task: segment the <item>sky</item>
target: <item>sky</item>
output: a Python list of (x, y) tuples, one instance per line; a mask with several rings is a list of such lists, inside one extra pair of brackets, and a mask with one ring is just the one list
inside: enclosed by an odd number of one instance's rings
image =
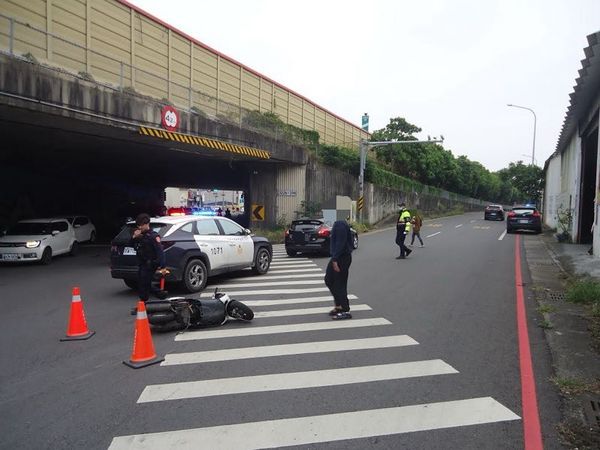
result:
[(537, 118), (535, 152), (536, 163), (541, 167), (555, 150), (572, 92), (588, 42), (586, 36), (600, 30), (600, 0), (305, 0), (300, 1), (252, 0), (128, 0), (133, 4), (218, 51), (292, 90), (359, 127), (363, 113), (370, 114), (369, 132), (382, 129), (395, 117), (402, 117), (423, 130), (417, 137), (444, 135), (444, 148), (482, 164), (490, 171), (497, 171), (520, 159), (529, 165), (533, 154), (534, 116), (530, 111), (506, 106), (511, 103), (533, 109)]

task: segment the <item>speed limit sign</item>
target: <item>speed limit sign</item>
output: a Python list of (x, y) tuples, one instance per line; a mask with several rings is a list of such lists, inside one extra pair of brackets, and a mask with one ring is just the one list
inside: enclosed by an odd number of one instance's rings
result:
[(161, 115), (161, 120), (163, 127), (170, 131), (174, 131), (178, 128), (179, 124), (179, 114), (176, 109), (171, 106), (167, 105), (162, 108)]

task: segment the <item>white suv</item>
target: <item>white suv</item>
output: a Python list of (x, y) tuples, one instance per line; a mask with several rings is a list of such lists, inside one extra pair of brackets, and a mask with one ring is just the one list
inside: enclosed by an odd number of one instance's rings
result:
[(76, 253), (78, 246), (73, 227), (66, 218), (46, 218), (20, 221), (0, 237), (0, 262), (40, 262), (44, 264), (50, 264), (52, 256), (68, 253), (72, 255)]

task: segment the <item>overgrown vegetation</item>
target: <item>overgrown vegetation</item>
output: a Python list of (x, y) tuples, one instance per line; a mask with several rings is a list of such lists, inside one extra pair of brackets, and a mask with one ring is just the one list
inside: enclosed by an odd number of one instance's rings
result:
[(586, 304), (594, 306), (597, 311), (600, 301), (600, 283), (592, 279), (579, 279), (569, 283), (566, 293), (567, 301), (578, 304)]
[[(543, 182), (543, 170), (536, 166), (524, 165), (522, 161), (510, 163), (508, 167), (496, 172), (490, 172), (478, 162), (471, 161), (465, 156), (454, 157), (452, 152), (437, 144), (421, 143), (378, 146), (373, 149), (375, 157), (367, 158), (365, 170), (365, 181), (381, 186), (420, 193), (428, 186), (429, 191), (436, 189), (444, 190), (467, 197), (476, 198), (506, 204), (528, 201), (539, 201)], [(302, 144), (313, 151), (321, 163), (331, 166), (355, 176), (359, 175), (360, 156), (357, 150), (359, 142), (349, 143), (347, 147), (319, 144), (319, 133), (313, 130), (306, 130), (283, 122), (275, 113), (269, 112), (249, 111), (242, 116), (242, 124), (250, 128), (258, 129), (286, 140)], [(410, 123), (402, 117), (392, 118), (386, 127), (372, 133), (372, 141), (404, 141), (419, 140), (414, 135), (422, 131), (419, 127)]]

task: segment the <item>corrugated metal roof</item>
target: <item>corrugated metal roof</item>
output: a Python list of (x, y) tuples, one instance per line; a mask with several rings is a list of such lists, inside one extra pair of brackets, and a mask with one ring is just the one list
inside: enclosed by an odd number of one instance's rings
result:
[(588, 113), (592, 103), (600, 93), (600, 31), (587, 36), (589, 46), (584, 49), (585, 58), (582, 62), (582, 68), (578, 71), (579, 76), (575, 81), (574, 91), (569, 95), (571, 100), (567, 110), (557, 144), (555, 153), (548, 158), (548, 161), (557, 154), (563, 152), (573, 134), (577, 129), (578, 121)]

